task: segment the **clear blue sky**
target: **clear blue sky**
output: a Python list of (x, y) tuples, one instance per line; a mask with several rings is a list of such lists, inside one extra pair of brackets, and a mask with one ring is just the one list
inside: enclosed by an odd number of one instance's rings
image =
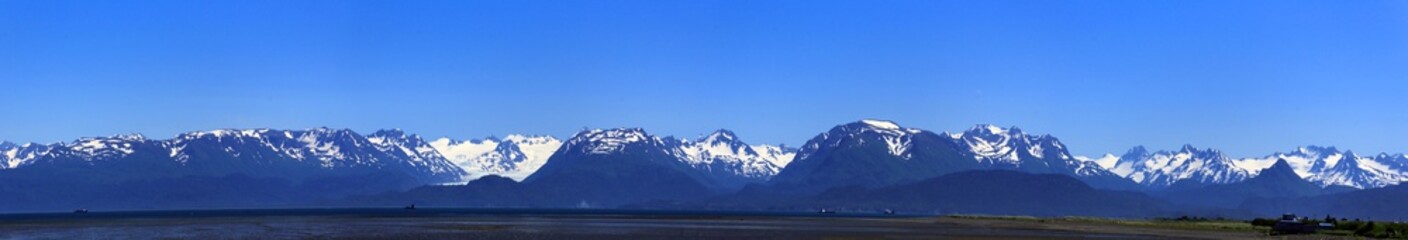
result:
[(1255, 156), (1308, 144), (1334, 145), (1364, 152), (1408, 152), (1408, 1), (649, 1), (0, 1), (0, 98), (6, 106), (0, 119), (0, 140), (48, 142), (132, 132), (165, 139), (181, 132), (217, 128), (305, 128), (325, 126), (367, 131), (394, 127), (432, 137), (472, 138), (513, 133), (545, 134), (566, 137), (584, 127), (642, 127), (655, 134), (693, 137), (722, 127), (736, 131), (747, 142), (797, 145), (835, 125), (864, 118), (892, 119), (903, 125), (939, 131), (960, 131), (980, 122), (1021, 127), (1030, 132), (1056, 135), (1081, 156), (1124, 151), (1135, 144), (1169, 150), (1185, 143), (1222, 149), (1235, 156)]

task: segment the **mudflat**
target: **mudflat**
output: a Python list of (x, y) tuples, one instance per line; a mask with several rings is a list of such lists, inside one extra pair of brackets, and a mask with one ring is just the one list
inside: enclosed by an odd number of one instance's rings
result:
[(173, 216), (9, 218), (0, 219), (0, 238), (9, 239), (622, 239), (989, 239), (1251, 239), (1266, 237), (1256, 232), (1158, 228), (1093, 222), (1010, 220), (1003, 219), (931, 217), (801, 216), (729, 215), (571, 214), (533, 213), (529, 214), (415, 214), (261, 215), (224, 216), (214, 215)]

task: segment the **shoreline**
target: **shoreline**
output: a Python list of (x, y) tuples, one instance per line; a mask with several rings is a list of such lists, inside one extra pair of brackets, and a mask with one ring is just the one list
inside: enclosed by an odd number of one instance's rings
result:
[[(851, 238), (949, 238), (972, 239), (1077, 239), (1100, 238), (1127, 239), (1252, 239), (1268, 237), (1257, 232), (1204, 229), (1182, 229), (1153, 225), (1120, 224), (1146, 221), (1085, 218), (1033, 218), (990, 216), (910, 216), (735, 212), (718, 212), (606, 211), (598, 209), (557, 212), (546, 210), (489, 213), (486, 209), (439, 209), (431, 208), (411, 210), (378, 208), (374, 209), (302, 209), (311, 212), (338, 210), (337, 214), (312, 214), (291, 210), (202, 210), (204, 214), (181, 215), (181, 210), (122, 215), (123, 212), (76, 214), (88, 216), (20, 219), (11, 214), (0, 220), (0, 238), (40, 239), (93, 238), (143, 239), (156, 238), (255, 238), (282, 239), (311, 238), (355, 239), (360, 238), (452, 238), (613, 239), (627, 237), (635, 239), (739, 239), (773, 238), (796, 239)], [(1314, 238), (1326, 238), (1319, 235), (1305, 235)]]

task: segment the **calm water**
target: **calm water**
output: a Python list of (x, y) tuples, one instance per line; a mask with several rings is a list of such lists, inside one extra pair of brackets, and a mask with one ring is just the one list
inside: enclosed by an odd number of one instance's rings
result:
[(870, 238), (968, 238), (1087, 239), (1091, 238), (1144, 239), (1152, 237), (1137, 235), (1102, 234), (1065, 231), (963, 226), (937, 223), (930, 218), (871, 213), (737, 212), (580, 209), (507, 209), (423, 208), (412, 210), (397, 208), (338, 208), (334, 209), (268, 209), (143, 211), (72, 213), (33, 213), (0, 215), (0, 239), (295, 239), (318, 238), (347, 239), (449, 239), (475, 238), (496, 239), (783, 239)]
[(273, 216), (355, 216), (378, 217), (442, 217), (488, 215), (512, 216), (517, 215), (591, 216), (615, 215), (628, 216), (663, 216), (667, 217), (710, 216), (777, 217), (830, 217), (873, 218), (910, 217), (924, 216), (913, 214), (901, 214), (891, 215), (879, 213), (855, 212), (840, 212), (824, 214), (813, 212), (722, 211), (639, 210), (621, 209), (537, 209), (515, 208), (447, 208), (419, 207), (413, 210), (409, 210), (399, 207), (369, 207), (365, 208), (298, 208), (276, 209), (237, 209), (110, 211), (93, 210), (83, 214), (67, 212), (29, 213), (0, 213), (0, 220), (74, 219), (129, 218), (181, 218), (204, 217), (250, 217)]

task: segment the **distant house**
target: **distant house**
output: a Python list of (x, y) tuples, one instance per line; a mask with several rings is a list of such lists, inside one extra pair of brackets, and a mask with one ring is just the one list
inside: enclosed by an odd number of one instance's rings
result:
[(1289, 214), (1283, 214), (1280, 220), (1273, 225), (1271, 233), (1274, 235), (1277, 234), (1295, 234), (1312, 233), (1316, 232), (1317, 226), (1301, 222), (1294, 214)]

